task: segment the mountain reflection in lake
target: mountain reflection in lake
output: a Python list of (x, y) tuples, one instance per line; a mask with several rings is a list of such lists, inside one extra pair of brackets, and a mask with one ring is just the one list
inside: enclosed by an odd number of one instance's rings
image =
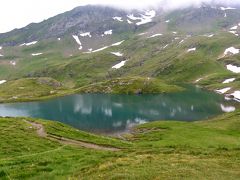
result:
[(169, 120), (192, 121), (203, 119), (220, 114), (227, 110), (234, 110), (234, 106), (229, 106), (222, 96), (196, 88), (191, 87), (186, 91), (177, 93), (152, 95), (120, 95), (98, 94), (93, 94), (73, 95), (45, 101), (8, 104), (0, 104), (0, 116), (25, 116), (59, 121), (79, 129), (92, 132), (105, 133), (113, 133), (122, 132), (134, 125), (156, 120)]

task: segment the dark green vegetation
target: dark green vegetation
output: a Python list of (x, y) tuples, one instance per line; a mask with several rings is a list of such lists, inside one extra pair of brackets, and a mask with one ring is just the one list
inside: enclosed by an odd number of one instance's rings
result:
[[(211, 179), (238, 179), (240, 176), (239, 167), (240, 169), (240, 112), (236, 111), (210, 120), (193, 123), (175, 122), (155, 122), (139, 126), (134, 129), (131, 134), (125, 135), (123, 140), (93, 135), (79, 131), (62, 124), (48, 121), (20, 118), (1, 118), (0, 121), (0, 143), (1, 147), (0, 160), (0, 175), (1, 179), (21, 179), (30, 178), (37, 179), (41, 178), (52, 179), (65, 179), (71, 177), (89, 179), (178, 179), (194, 179), (198, 178)], [(115, 152), (91, 149), (72, 145), (63, 144), (38, 135), (35, 128), (28, 122), (33, 121), (43, 124), (48, 134), (110, 147), (116, 147), (122, 150)]]

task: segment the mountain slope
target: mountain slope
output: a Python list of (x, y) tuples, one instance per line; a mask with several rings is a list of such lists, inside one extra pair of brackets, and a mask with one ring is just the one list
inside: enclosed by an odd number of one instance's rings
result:
[(91, 32), (91, 36), (102, 36), (105, 31), (111, 30), (117, 33), (125, 33), (129, 31), (135, 31), (137, 27), (136, 27), (134, 23), (129, 24), (130, 20), (127, 21), (128, 12), (108, 7), (100, 6), (92, 6), (88, 6), (78, 7), (72, 10), (48, 19), (40, 23), (33, 23), (21, 29), (17, 29), (12, 31), (8, 33), (0, 34), (0, 42), (3, 46), (7, 46), (18, 45), (24, 43), (46, 39), (53, 38), (60, 38), (66, 35), (80, 35), (87, 36), (89, 35), (84, 33)]
[[(174, 84), (179, 83), (196, 83), (213, 90), (226, 87), (228, 85), (222, 83), (225, 79), (236, 78), (231, 84), (232, 89), (229, 93), (239, 90), (239, 73), (234, 73), (227, 69), (227, 65), (233, 65), (239, 68), (240, 64), (238, 53), (224, 53), (227, 49), (231, 48), (237, 51), (240, 47), (239, 35), (240, 29), (238, 20), (240, 15), (238, 7), (230, 8), (226, 8), (219, 6), (215, 7), (203, 5), (201, 8), (189, 8), (168, 12), (164, 12), (160, 10), (132, 11), (128, 12), (106, 7), (91, 6), (81, 7), (57, 16), (38, 24), (34, 24), (19, 30), (0, 35), (0, 43), (2, 47), (0, 50), (0, 78), (10, 80), (24, 78), (47, 77), (53, 78), (62, 83), (64, 87), (77, 89), (80, 87), (98, 82), (110, 81), (119, 78), (130, 77), (157, 78), (166, 83)], [(35, 29), (42, 32), (36, 34)]]
[(238, 22), (240, 18), (240, 13), (238, 7), (229, 8), (225, 8), (220, 6), (214, 6), (204, 5), (200, 8), (189, 8), (181, 10), (177, 10), (172, 12), (167, 15), (167, 19), (169, 19), (170, 20), (169, 25), (171, 30), (177, 30), (188, 33), (196, 34), (200, 32), (201, 33), (210, 33), (225, 29), (232, 27), (233, 24)]
[[(239, 167), (240, 163), (239, 139), (240, 141), (239, 126), (239, 111), (233, 113), (228, 114), (217, 117), (208, 121), (200, 121), (196, 123), (164, 121), (149, 123), (134, 128), (131, 134), (125, 136), (124, 140), (90, 134), (75, 129), (60, 123), (26, 118), (0, 118), (0, 144), (2, 149), (0, 153), (0, 179), (82, 179), (82, 177), (88, 179), (168, 179), (173, 177), (177, 179), (203, 179), (230, 179), (236, 179), (240, 176)], [(106, 147), (114, 147), (119, 151), (108, 151)], [(81, 146), (82, 142), (93, 145), (90, 147)], [(94, 145), (100, 147), (105, 147), (101, 149), (93, 149)]]

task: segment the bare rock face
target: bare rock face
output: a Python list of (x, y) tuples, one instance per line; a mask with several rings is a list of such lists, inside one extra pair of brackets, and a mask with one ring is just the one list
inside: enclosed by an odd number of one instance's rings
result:
[[(121, 31), (126, 31), (130, 29), (134, 30), (135, 26), (134, 24), (131, 25), (127, 23), (127, 12), (120, 10), (108, 7), (98, 6), (90, 6), (86, 6), (78, 7), (72, 10), (48, 19), (40, 23), (33, 23), (21, 29), (16, 29), (8, 33), (0, 34), (0, 44), (4, 46), (12, 46), (17, 45), (28, 42), (37, 41), (50, 38), (57, 38), (62, 37), (66, 35), (81, 34), (79, 33), (89, 32), (100, 35), (104, 31), (111, 29), (117, 33)], [(120, 23), (112, 18), (115, 17), (125, 17), (125, 22)]]
[(203, 5), (199, 8), (193, 8), (191, 7), (186, 9), (174, 11), (170, 13), (169, 17), (173, 17), (172, 20), (173, 24), (171, 25), (175, 27), (175, 28), (185, 32), (189, 33), (210, 32), (217, 28), (218, 29), (224, 29), (228, 27), (235, 22), (239, 21), (240, 16), (239, 7), (234, 7), (234, 9), (230, 10), (222, 10), (221, 5), (214, 5), (201, 4)]
[[(82, 33), (91, 32), (91, 36), (100, 37), (105, 31), (112, 30), (116, 35), (123, 34), (134, 33), (138, 30), (142, 31), (148, 29), (152, 32), (152, 31), (156, 30), (157, 32), (163, 30), (165, 34), (168, 31), (178, 31), (190, 34), (202, 34), (208, 32), (213, 32), (217, 30), (221, 30), (226, 29), (235, 23), (239, 23), (240, 15), (239, 7), (229, 10), (224, 10), (221, 5), (209, 4), (204, 4), (200, 7), (196, 8), (192, 7), (166, 12), (161, 9), (156, 7), (154, 11), (156, 11), (156, 16), (153, 21), (145, 24), (137, 25), (139, 18), (147, 17), (146, 11), (135, 10), (129, 11), (122, 10), (109, 7), (99, 6), (82, 6), (48, 19), (40, 23), (33, 23), (23, 28), (14, 30), (7, 33), (0, 34), (0, 46), (13, 46), (35, 41), (39, 41), (51, 38), (55, 39), (67, 36), (78, 35)], [(133, 15), (134, 18), (132, 19), (127, 15)], [(119, 17), (122, 19), (115, 18), (113, 17)], [(168, 23), (166, 24), (167, 19)], [(137, 17), (137, 19), (133, 19)]]

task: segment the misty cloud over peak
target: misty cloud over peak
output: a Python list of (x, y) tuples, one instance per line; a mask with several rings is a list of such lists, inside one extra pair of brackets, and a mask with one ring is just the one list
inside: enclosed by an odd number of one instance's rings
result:
[(240, 5), (240, 0), (140, 0), (142, 1), (136, 0), (128, 0), (127, 2), (123, 3), (122, 4), (122, 0), (116, 0), (111, 2), (111, 1), (106, 0), (104, 1), (98, 1), (100, 2), (94, 4), (97, 4), (108, 5), (119, 8), (128, 9), (143, 9), (151, 7), (154, 8), (161, 8), (165, 10), (172, 10), (182, 8), (191, 7), (199, 7), (203, 4), (213, 5), (221, 5), (225, 6)]
[(240, 5), (240, 0), (125, 0), (75, 0), (61, 1), (37, 0), (32, 3), (32, 0), (1, 0), (0, 13), (0, 32), (6, 32), (15, 28), (20, 28), (25, 26), (30, 23), (35, 22), (40, 22), (43, 20), (56, 15), (72, 9), (79, 6), (92, 5), (100, 5), (109, 6), (121, 9), (129, 10), (136, 9), (147, 9), (151, 8), (167, 10), (172, 10), (180, 8), (184, 8), (193, 6), (198, 7), (202, 5), (202, 3), (212, 5), (210, 6), (220, 5), (229, 7), (235, 5)]

